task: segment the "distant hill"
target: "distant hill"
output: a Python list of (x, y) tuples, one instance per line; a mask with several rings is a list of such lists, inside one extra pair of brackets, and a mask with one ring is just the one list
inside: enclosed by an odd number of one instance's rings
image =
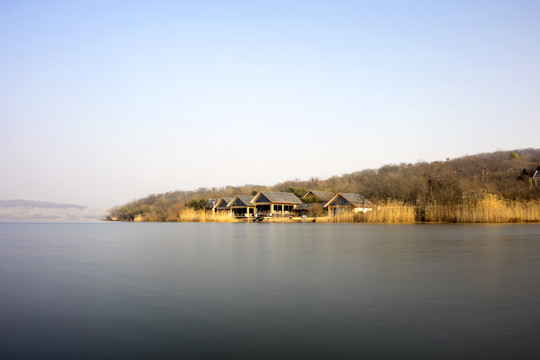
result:
[(47, 208), (76, 208), (82, 210), (86, 208), (86, 206), (77, 205), (71, 204), (62, 204), (50, 202), (37, 201), (23, 200), (0, 200), (0, 207), (24, 207)]
[(37, 201), (14, 199), (16, 200), (0, 200), (0, 220), (62, 220), (66, 221), (77, 220), (98, 220), (102, 219), (104, 215), (104, 211), (96, 209), (90, 209), (86, 206), (71, 204), (65, 204), (50, 202)]
[(534, 175), (540, 168), (540, 149), (526, 149), (501, 151), (469, 155), (453, 159), (448, 158), (442, 161), (392, 164), (383, 166), (377, 169), (367, 169), (326, 179), (313, 178), (306, 180), (290, 180), (271, 186), (252, 185), (230, 186), (219, 188), (201, 188), (191, 191), (175, 191), (159, 194), (152, 194), (109, 210), (109, 217), (129, 222), (138, 216), (152, 221), (175, 221), (175, 214), (184, 207), (193, 207), (192, 204), (204, 204), (207, 199), (218, 199), (222, 197), (232, 197), (239, 194), (254, 195), (260, 190), (292, 192), (300, 197), (309, 190), (317, 190), (335, 193), (339, 192), (360, 194), (373, 202), (383, 203), (387, 201), (395, 201), (420, 208), (429, 205), (440, 204), (457, 206), (477, 202), (489, 195), (502, 199), (521, 202), (540, 201), (540, 182), (533, 179)]

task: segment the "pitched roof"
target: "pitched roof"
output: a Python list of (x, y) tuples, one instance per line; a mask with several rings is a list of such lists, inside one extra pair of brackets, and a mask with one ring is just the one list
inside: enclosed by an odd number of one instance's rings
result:
[(340, 196), (342, 197), (348, 201), (354, 206), (373, 206), (374, 204), (370, 201), (364, 197), (358, 194), (346, 193), (338, 193), (329, 201), (325, 204), (325, 208), (326, 207), (334, 201)]
[(241, 201), (244, 205), (245, 206), (249, 207), (253, 207), (254, 205), (251, 201), (254, 197), (250, 195), (236, 195), (230, 202), (231, 207), (233, 203), (236, 202), (237, 199)]
[(310, 190), (301, 198), (305, 198), (311, 194), (312, 194), (318, 199), (325, 202), (329, 201), (335, 194), (330, 192), (314, 190)]
[(265, 196), (273, 203), (283, 203), (298, 204), (302, 204), (302, 202), (296, 195), (292, 193), (282, 192), (272, 192), (262, 191), (258, 193), (253, 200), (255, 200), (259, 198), (261, 194)]
[[(219, 199), (218, 200), (216, 203), (216, 207), (224, 208), (228, 206), (228, 205), (231, 201), (234, 198), (230, 197), (223, 197)], [(223, 203), (222, 201), (223, 199)]]

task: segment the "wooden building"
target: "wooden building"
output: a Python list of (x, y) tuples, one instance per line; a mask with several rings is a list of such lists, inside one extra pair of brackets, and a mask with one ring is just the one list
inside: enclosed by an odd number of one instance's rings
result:
[(223, 197), (219, 199), (218, 200), (213, 209), (213, 212), (218, 213), (224, 212), (228, 212), (230, 211), (230, 207), (228, 205), (232, 200), (234, 198), (230, 197)]
[(229, 202), (229, 208), (231, 209), (233, 216), (245, 216), (247, 217), (255, 215), (256, 206), (251, 202), (254, 197), (249, 195), (237, 195)]
[(323, 215), (326, 208), (324, 208), (325, 203), (306, 203), (304, 204), (300, 204), (295, 207), (293, 211), (295, 215), (300, 216), (308, 216), (311, 214), (316, 213), (319, 215), (322, 215), (317, 213), (321, 212), (322, 212)]
[(334, 197), (335, 194), (331, 192), (313, 190), (309, 190), (301, 199), (302, 199), (304, 203), (320, 203), (325, 204)]
[(315, 190), (310, 190), (301, 198), (304, 204), (298, 205), (294, 210), (295, 214), (299, 216), (307, 216), (311, 213), (316, 212), (315, 208), (319, 208), (315, 205), (320, 205), (319, 212), (321, 209), (326, 212), (327, 208), (325, 206), (327, 202), (333, 198), (335, 194), (331, 192)]
[(276, 192), (260, 191), (253, 199), (251, 202), (256, 206), (256, 214), (259, 215), (282, 216), (291, 215), (294, 209), (297, 205), (302, 204), (302, 201), (295, 195), (291, 193)]
[(362, 196), (358, 194), (344, 193), (337, 193), (332, 199), (328, 201), (325, 205), (328, 211), (328, 216), (334, 216), (348, 212), (358, 213), (359, 212), (366, 212), (371, 211), (374, 207), (373, 203)]

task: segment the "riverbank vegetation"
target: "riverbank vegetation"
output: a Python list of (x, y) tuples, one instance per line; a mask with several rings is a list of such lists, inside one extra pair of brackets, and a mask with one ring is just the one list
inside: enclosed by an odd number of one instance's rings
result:
[(260, 190), (293, 192), (300, 197), (309, 190), (320, 190), (334, 192), (358, 193), (369, 199), (377, 205), (371, 212), (356, 214), (346, 214), (335, 217), (326, 217), (319, 213), (312, 218), (317, 222), (392, 222), (401, 223), (424, 222), (447, 223), (462, 222), (473, 223), (540, 222), (540, 185), (533, 175), (540, 167), (540, 149), (524, 149), (471, 155), (443, 161), (393, 164), (376, 169), (369, 169), (326, 179), (312, 178), (308, 180), (290, 180), (273, 186), (245, 185), (240, 187), (202, 188), (192, 191), (175, 191), (162, 194), (154, 194), (111, 209), (108, 218), (124, 221), (234, 221), (226, 215), (216, 217), (202, 208), (206, 200), (239, 194), (254, 194)]
[(207, 211), (203, 209), (185, 208), (177, 212), (167, 218), (167, 221), (182, 222), (236, 222), (236, 219), (224, 213), (219, 213), (214, 214), (210, 211)]
[(337, 216), (316, 218), (313, 222), (336, 223), (366, 222), (379, 223), (413, 223), (418, 222), (441, 223), (517, 223), (540, 222), (540, 201), (536, 200), (526, 201), (504, 201), (492, 195), (487, 195), (484, 199), (460, 204), (431, 204), (423, 207), (407, 204), (401, 205), (393, 201), (380, 204), (375, 210), (366, 213), (350, 214), (341, 214)]

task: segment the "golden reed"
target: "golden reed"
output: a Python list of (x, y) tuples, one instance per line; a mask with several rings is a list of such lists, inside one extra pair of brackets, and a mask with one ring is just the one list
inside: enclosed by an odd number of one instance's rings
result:
[(160, 220), (155, 216), (151, 214), (147, 214), (146, 216), (141, 215), (137, 215), (134, 220), (136, 222), (157, 222), (161, 221), (172, 222), (237, 222), (237, 219), (227, 214), (219, 213), (214, 214), (210, 211), (200, 210), (196, 210), (189, 208), (182, 208), (184, 209), (171, 210), (167, 212), (167, 216), (166, 220)]
[[(503, 200), (494, 195), (486, 195), (483, 199), (465, 204), (451, 205), (435, 204), (422, 207), (417, 207), (410, 205), (404, 205), (397, 201), (392, 200), (381, 203), (366, 213), (347, 213), (331, 216), (304, 219), (296, 218), (272, 218), (271, 222), (305, 222), (328, 223), (413, 223), (417, 222), (440, 223), (517, 223), (540, 222), (540, 201), (536, 200), (525, 202)], [(178, 208), (168, 212), (166, 221), (171, 222), (237, 222), (241, 221), (227, 213), (216, 213), (188, 208)], [(145, 216), (138, 215), (134, 221), (160, 221), (149, 214)]]
[(213, 213), (210, 211), (199, 210), (189, 209), (184, 209), (179, 212), (177, 221), (182, 222), (238, 222), (234, 217), (224, 213)]
[(332, 217), (317, 218), (315, 222), (326, 223), (349, 223), (356, 222), (379, 223), (413, 223), (417, 222), (440, 223), (517, 223), (540, 222), (540, 201), (513, 201), (503, 200), (494, 195), (486, 195), (482, 200), (465, 204), (451, 205), (434, 204), (419, 208), (411, 205), (402, 205), (396, 201), (389, 201), (380, 204), (370, 212), (354, 214), (347, 213)]
[(487, 195), (481, 200), (467, 204), (451, 205), (440, 205), (436, 204), (425, 207), (425, 222), (450, 223), (515, 223), (540, 222), (540, 201), (513, 201), (503, 200), (494, 195)]
[(351, 223), (356, 222), (379, 223), (415, 223), (415, 207), (410, 205), (404, 205), (396, 200), (391, 200), (380, 204), (371, 210), (365, 213), (355, 213), (357, 214), (349, 213), (339, 214), (335, 216), (317, 218), (314, 222), (323, 223)]

